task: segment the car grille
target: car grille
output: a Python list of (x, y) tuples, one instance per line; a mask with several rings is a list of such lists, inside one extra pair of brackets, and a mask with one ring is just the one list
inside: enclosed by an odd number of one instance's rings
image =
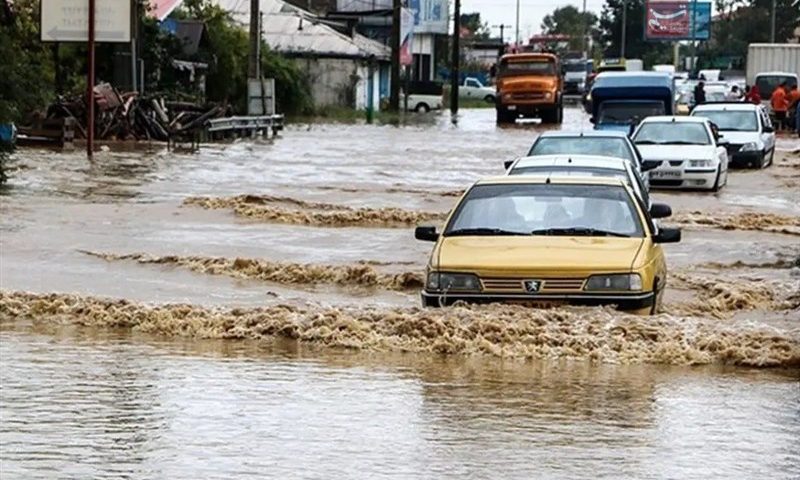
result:
[(730, 144), (726, 147), (728, 155), (731, 155), (739, 152), (743, 145), (736, 145)]
[(491, 292), (495, 291), (512, 292), (526, 292), (523, 283), (526, 280), (539, 280), (543, 281), (540, 292), (549, 292), (582, 291), (586, 280), (585, 278), (558, 277), (546, 278), (528, 277), (526, 278), (482, 278), (483, 291)]
[(543, 99), (546, 95), (542, 92), (522, 92), (518, 93), (512, 93), (512, 100), (519, 100), (523, 101), (528, 100), (536, 100)]
[(684, 180), (669, 180), (651, 179), (650, 182), (651, 186), (657, 187), (658, 186), (677, 187), (682, 186)]
[(682, 165), (684, 161), (680, 160), (672, 160), (674, 161), (669, 161), (670, 166), (674, 167), (678, 167)]

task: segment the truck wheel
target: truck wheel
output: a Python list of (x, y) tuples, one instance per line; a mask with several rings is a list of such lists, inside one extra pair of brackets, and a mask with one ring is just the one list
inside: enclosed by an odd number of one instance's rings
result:
[(497, 124), (510, 124), (515, 123), (516, 119), (516, 115), (512, 113), (507, 112), (500, 110), (496, 111)]
[(552, 124), (559, 123), (558, 118), (558, 107), (550, 109), (543, 110), (540, 116), (543, 124)]
[(421, 103), (416, 106), (415, 111), (418, 113), (426, 113), (430, 111), (430, 107), (426, 104), (425, 103)]
[(488, 95), (483, 99), (487, 102), (485, 103), (494, 104), (495, 102), (495, 97), (491, 95)]
[(554, 123), (561, 124), (563, 121), (563, 104), (559, 104), (557, 108), (556, 114), (556, 118)]

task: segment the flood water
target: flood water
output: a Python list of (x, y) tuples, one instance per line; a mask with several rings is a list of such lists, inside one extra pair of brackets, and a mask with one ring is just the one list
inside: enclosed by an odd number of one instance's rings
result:
[[(654, 200), (671, 204), (685, 241), (665, 248), (672, 277), (663, 314), (651, 319), (633, 319), (597, 308), (539, 313), (500, 307), (420, 313), (415, 279), (424, 269), (431, 245), (413, 241), (412, 225), (437, 222), (472, 180), (502, 172), (502, 161), (525, 153), (542, 127), (534, 124), (497, 129), (492, 110), (465, 110), (456, 126), (447, 115), (431, 115), (405, 126), (291, 125), (279, 140), (209, 146), (194, 154), (149, 150), (99, 152), (92, 165), (78, 152), (17, 151), (10, 184), (0, 189), (0, 478), (588, 478), (800, 478), (800, 274), (794, 265), (800, 254), (800, 156), (797, 138), (780, 138), (775, 166), (759, 171), (733, 171), (723, 192), (654, 193)], [(567, 110), (564, 129), (576, 131), (592, 127), (577, 108)]]

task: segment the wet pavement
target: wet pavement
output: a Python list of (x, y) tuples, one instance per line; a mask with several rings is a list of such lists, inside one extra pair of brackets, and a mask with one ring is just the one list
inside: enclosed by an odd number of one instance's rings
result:
[[(374, 317), (413, 318), (418, 299), (413, 288), (369, 286), (375, 275), (421, 276), (431, 245), (414, 241), (410, 224), (381, 224), (381, 219), (447, 212), (470, 181), (502, 172), (502, 161), (525, 153), (542, 127), (536, 124), (496, 128), (492, 110), (465, 110), (455, 126), (447, 115), (429, 115), (406, 126), (294, 125), (275, 142), (243, 142), (205, 147), (197, 154), (166, 152), (156, 146), (125, 152), (100, 152), (92, 165), (81, 154), (22, 150), (15, 155), (12, 181), (0, 191), (0, 290), (0, 342), (2, 365), (0, 468), (3, 478), (51, 478), (56, 470), (66, 477), (198, 478), (364, 476), (394, 478), (445, 477), (574, 478), (799, 477), (800, 399), (800, 277), (791, 265), (800, 255), (800, 159), (798, 139), (781, 137), (775, 166), (759, 171), (733, 171), (723, 192), (654, 193), (654, 200), (671, 204), (684, 229), (684, 242), (665, 248), (673, 275), (658, 336), (683, 338), (621, 357), (590, 349), (571, 360), (552, 360), (552, 346), (504, 360), (445, 343), (459, 334), (444, 327), (414, 344), (416, 353), (396, 353), (407, 348), (379, 329), (366, 341), (352, 331), (332, 344), (360, 349), (360, 354), (270, 335), (227, 341), (198, 340), (176, 315), (168, 326), (112, 322), (117, 307), (97, 306), (92, 297), (122, 298), (148, 304), (181, 303), (222, 310), (285, 305), (302, 309), (323, 326), (332, 313), (367, 308)], [(14, 315), (15, 292), (75, 294), (79, 297), (41, 299), (31, 315)], [(567, 109), (564, 130), (592, 128), (582, 110)], [(241, 266), (251, 261), (290, 265), (277, 273)], [(186, 201), (194, 196), (221, 200), (225, 208), (204, 208)], [(741, 213), (772, 214), (756, 225), (736, 224)], [(736, 343), (711, 350), (697, 331)], [(211, 324), (202, 336), (229, 339), (231, 331)], [(720, 362), (783, 367), (769, 371), (723, 366)], [(282, 197), (278, 202), (235, 199), (242, 194)], [(734, 218), (733, 224), (712, 226), (694, 220)], [(111, 258), (134, 253), (158, 260), (149, 262)], [(664, 350), (688, 343), (693, 350), (671, 356)], [(657, 363), (711, 363), (704, 367), (651, 365)], [(578, 343), (598, 343), (590, 327)], [(99, 312), (104, 323), (80, 317), (84, 312)], [(613, 313), (598, 311), (597, 318), (617, 323)], [(492, 309), (462, 314), (493, 317)], [(566, 317), (580, 323), (590, 312)]]

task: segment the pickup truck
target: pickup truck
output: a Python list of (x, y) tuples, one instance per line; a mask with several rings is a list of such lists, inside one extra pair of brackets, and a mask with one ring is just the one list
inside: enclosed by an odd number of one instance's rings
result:
[(467, 77), (459, 87), (459, 98), (474, 99), (480, 99), (484, 100), (488, 103), (495, 103), (496, 95), (496, 90), (492, 87), (484, 86), (478, 79), (471, 77)]
[[(426, 113), (432, 110), (438, 110), (443, 108), (443, 88), (441, 83), (437, 82), (418, 81), (414, 81), (409, 84), (409, 90), (407, 110), (422, 113)], [(402, 90), (400, 99), (401, 107), (406, 103), (405, 94)]]

